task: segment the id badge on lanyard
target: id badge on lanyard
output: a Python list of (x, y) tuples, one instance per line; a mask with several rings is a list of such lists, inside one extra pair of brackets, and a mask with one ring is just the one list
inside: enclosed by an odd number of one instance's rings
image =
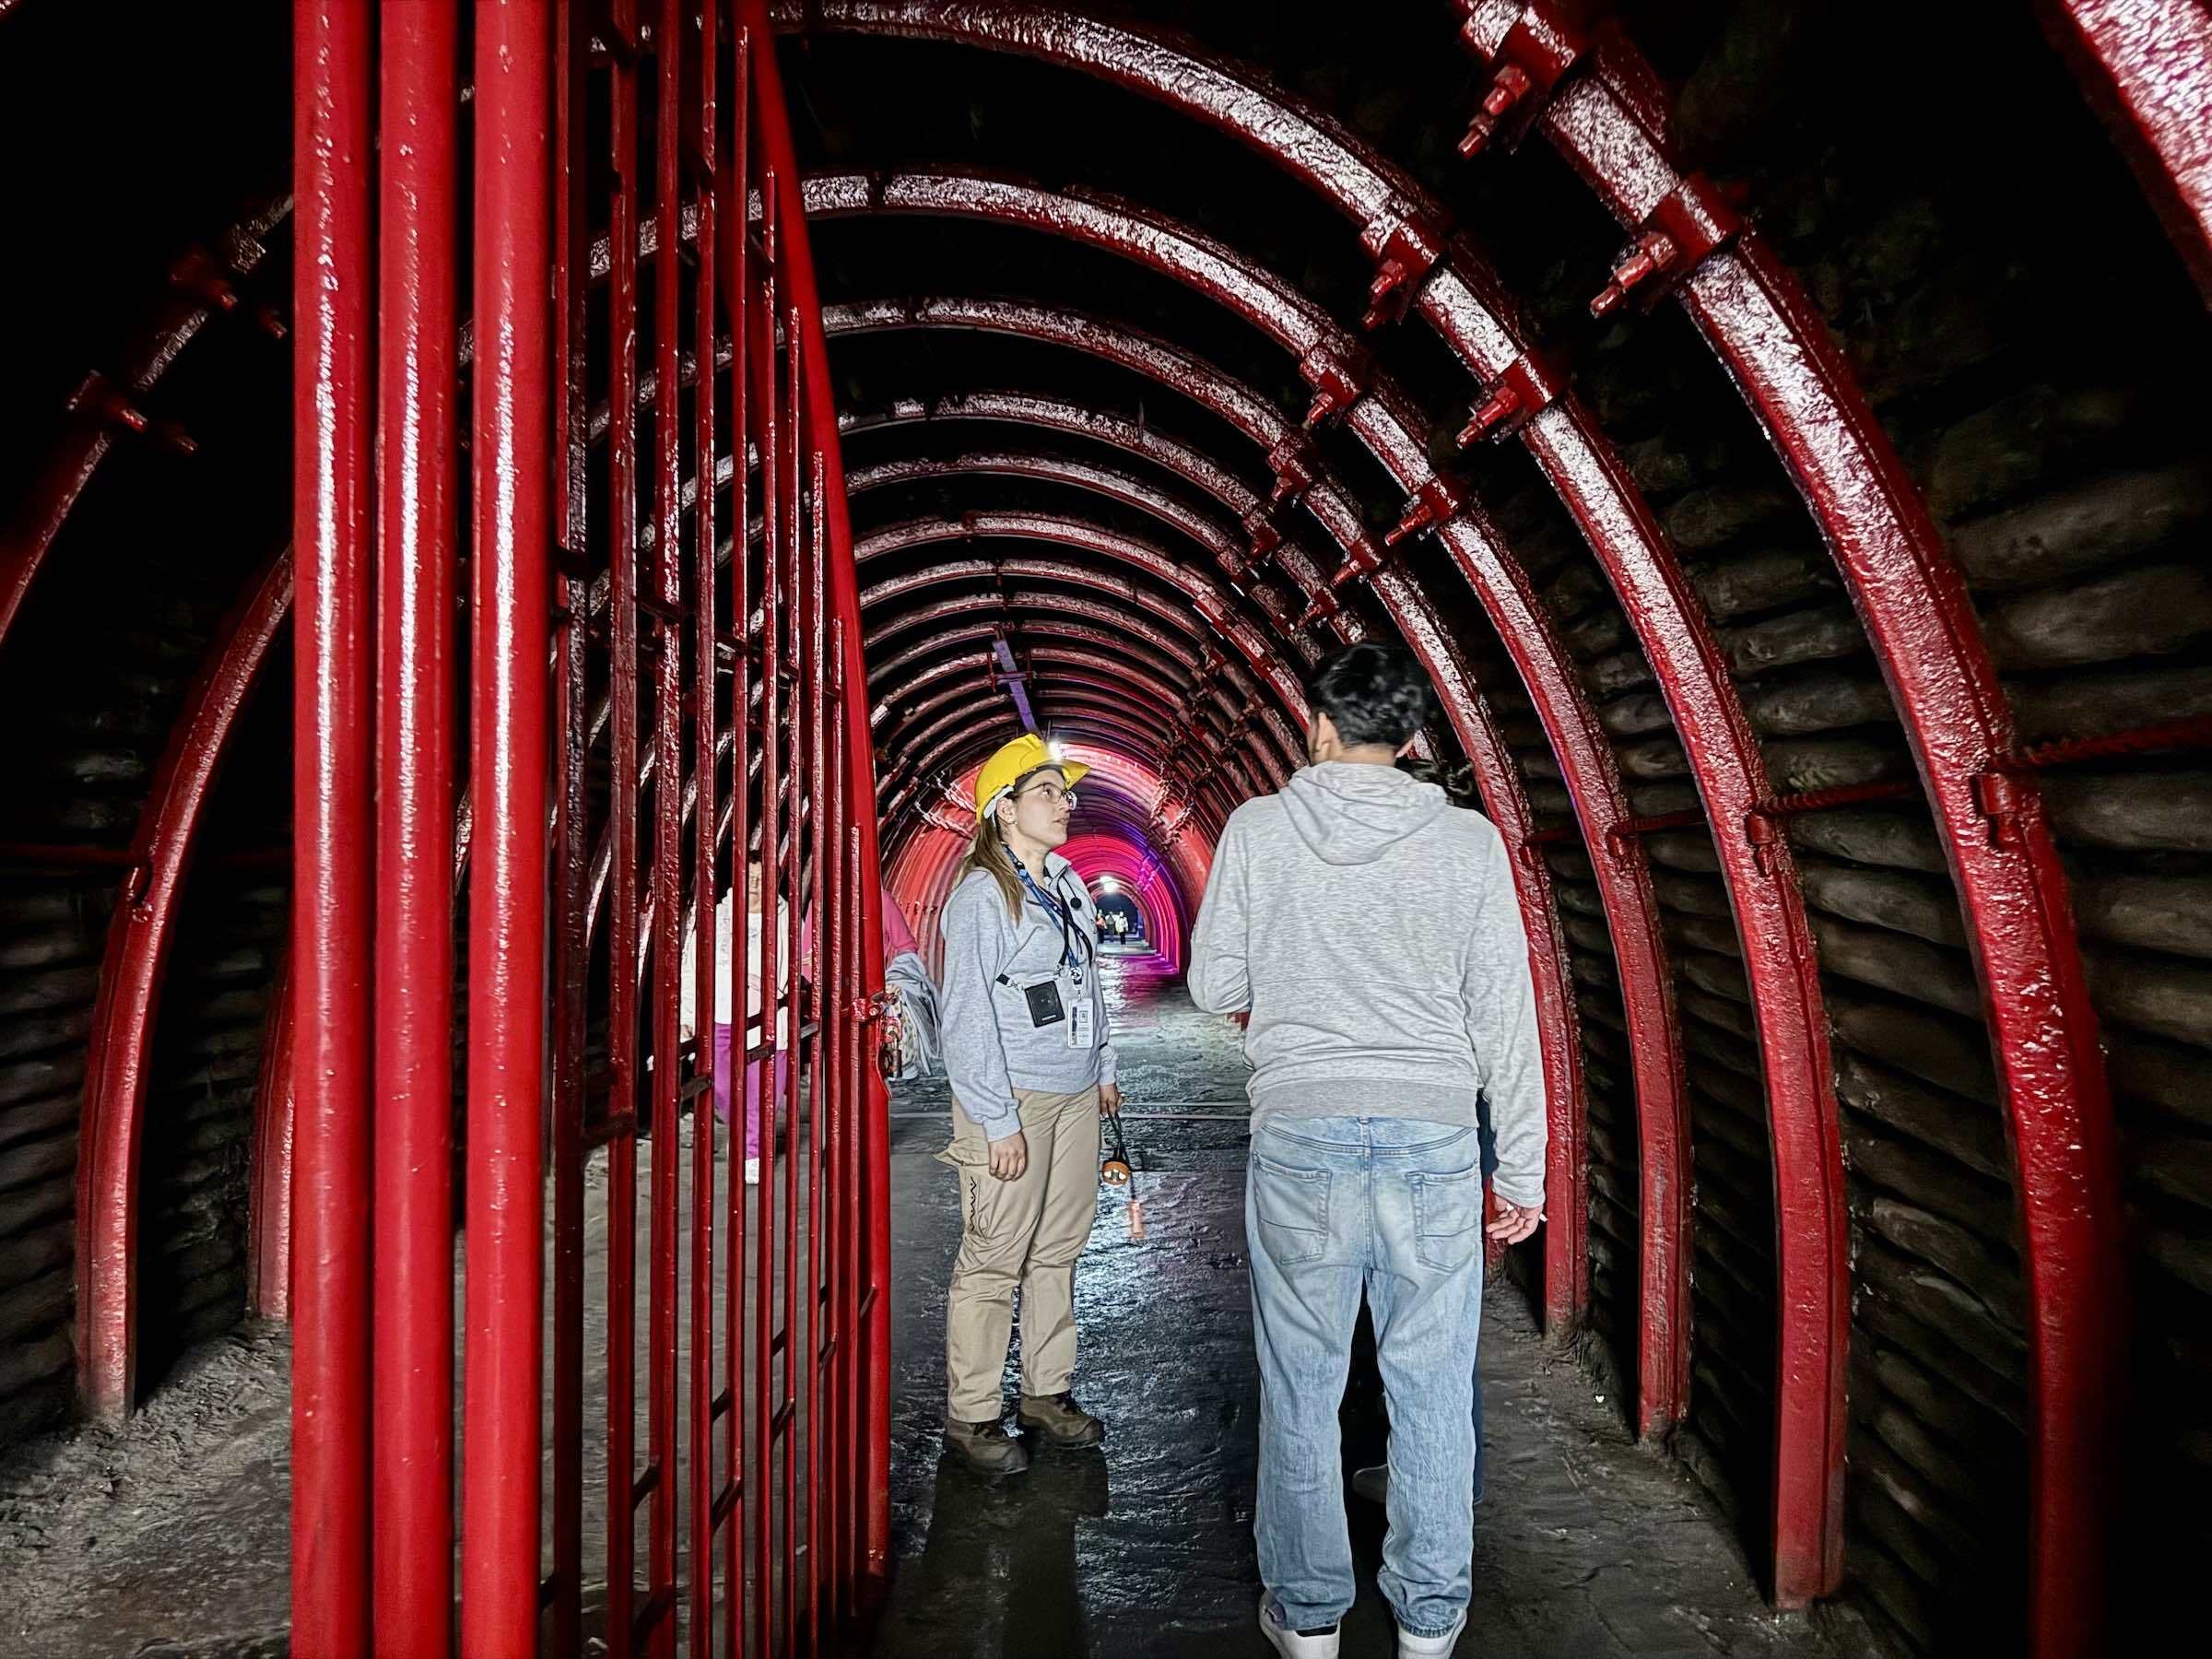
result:
[(1068, 1038), (1070, 1049), (1088, 1050), (1095, 1045), (1095, 1006), (1087, 975), (1064, 971), (1059, 975), (1065, 1003), (1069, 1014)]

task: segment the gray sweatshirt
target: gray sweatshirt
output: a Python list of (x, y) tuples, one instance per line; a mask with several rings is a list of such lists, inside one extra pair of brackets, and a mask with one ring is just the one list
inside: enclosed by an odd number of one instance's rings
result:
[(1245, 1041), (1255, 1131), (1265, 1117), (1388, 1116), (1474, 1125), (1478, 1090), (1488, 1094), (1499, 1162), (1494, 1190), (1517, 1205), (1541, 1205), (1545, 1192), (1546, 1102), (1525, 935), (1502, 839), (1483, 816), (1450, 806), (1441, 790), (1388, 766), (1329, 761), (1298, 771), (1281, 793), (1246, 802), (1231, 815), (1217, 852), (1193, 941), (1188, 986), (1199, 1008), (1215, 1013), (1252, 1011)]
[(1026, 988), (1053, 979), (1063, 964), (1063, 925), (1027, 893), (1019, 919), (1010, 918), (1000, 888), (988, 872), (972, 871), (955, 887), (939, 922), (945, 948), (940, 1002), (940, 1039), (945, 1067), (957, 1101), (991, 1141), (1005, 1139), (1020, 1131), (1014, 1088), (1069, 1094), (1115, 1078), (1115, 1064), (1097, 963), (1097, 918), (1081, 877), (1057, 853), (1045, 855), (1046, 890), (1070, 904), (1077, 958), (1084, 963), (1082, 994), (1093, 1004), (1093, 1044), (1084, 1049), (1070, 1048), (1066, 1017), (1042, 1027), (1033, 1025)]

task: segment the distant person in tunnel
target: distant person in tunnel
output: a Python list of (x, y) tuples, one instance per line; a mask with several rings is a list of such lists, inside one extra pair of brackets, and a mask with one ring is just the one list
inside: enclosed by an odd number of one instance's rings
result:
[[(763, 1041), (759, 1024), (747, 1024), (743, 1053), (733, 1054), (734, 894), (724, 892), (715, 912), (716, 959), (713, 1031), (713, 1100), (717, 1117), (725, 1124), (730, 1121), (735, 1062), (744, 1061), (744, 1178), (747, 1184), (758, 1184), (760, 1174), (762, 1094), (778, 1102), (784, 1099), (790, 1066), (790, 961), (784, 928), (789, 913), (788, 904), (779, 897), (777, 917), (779, 1011), (773, 1060), (747, 1058)], [(754, 859), (747, 865), (747, 1017), (757, 1021), (762, 1011), (764, 877), (761, 864)], [(696, 1020), (696, 931), (687, 925), (679, 973), (680, 1034), (687, 1041), (693, 1036)]]
[(1488, 1092), (1497, 1143), (1495, 1238), (1518, 1242), (1542, 1219), (1546, 1124), (1526, 942), (1501, 838), (1484, 818), (1451, 809), (1443, 790), (1395, 770), (1430, 712), (1431, 692), (1414, 658), (1402, 649), (1363, 641), (1324, 664), (1310, 691), (1309, 761), (1280, 793), (1244, 803), (1226, 824), (1194, 935), (1188, 986), (1198, 1007), (1221, 1014), (1246, 1011), (1253, 1116), (1246, 1214), (1262, 1394), (1256, 1517), (1263, 1633), (1287, 1659), (1333, 1659), (1356, 1587), (1342, 1484), (1338, 1413), (1363, 1289), (1371, 1314), (1392, 1429), (1382, 1589), (1398, 1623), (1400, 1659), (1449, 1654), (1465, 1625), (1471, 1589), (1474, 1382), (1485, 1234), (1477, 1098)]
[(944, 948), (939, 1038), (954, 1100), (954, 1135), (941, 1158), (959, 1174), (964, 1229), (947, 1302), (947, 1444), (981, 1469), (1015, 1473), (1028, 1467), (1025, 1448), (1005, 1427), (1002, 1385), (1018, 1284), (1022, 1302), (1022, 1384), (1017, 1421), (1053, 1444), (1094, 1445), (1103, 1438), (1104, 1423), (1080, 1407), (1071, 1389), (1077, 1345), (1073, 1270), (1095, 1218), (1100, 1153), (1100, 1114), (1120, 1110), (1113, 1053), (1097, 966), (1098, 925), (1083, 880), (1055, 850), (1066, 841), (1083, 766), (1056, 759), (1040, 738), (1029, 734), (999, 748), (978, 772), (975, 837), (940, 922)]

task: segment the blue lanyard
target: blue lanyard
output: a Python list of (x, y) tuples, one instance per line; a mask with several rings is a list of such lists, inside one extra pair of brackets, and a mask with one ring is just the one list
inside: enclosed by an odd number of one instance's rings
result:
[[(1016, 860), (1017, 873), (1027, 891), (1061, 924), (1063, 935), (1062, 967), (1075, 971), (1079, 983), (1083, 966), (1088, 958), (1088, 944), (1079, 929), (1074, 928), (1069, 908), (1064, 898), (1056, 893), (1049, 895), (1038, 886), (1024, 865)], [(1075, 948), (1075, 941), (1084, 941), (1085, 956), (1079, 959)]]

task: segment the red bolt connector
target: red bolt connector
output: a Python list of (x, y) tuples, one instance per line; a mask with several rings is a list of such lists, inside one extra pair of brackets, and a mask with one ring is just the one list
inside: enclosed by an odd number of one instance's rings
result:
[(1316, 392), (1301, 424), (1310, 430), (1342, 416), (1364, 394), (1372, 371), (1372, 359), (1367, 352), (1347, 341), (1324, 340), (1308, 351), (1299, 365), (1300, 373)]
[(1457, 435), (1457, 445), (1463, 449), (1486, 437), (1503, 437), (1517, 431), (1537, 414), (1556, 401), (1565, 389), (1565, 376), (1561, 367), (1547, 355), (1531, 349), (1509, 365), (1491, 386), (1484, 401), (1474, 409), (1470, 421)]
[(1531, 90), (1533, 84), (1526, 71), (1511, 63), (1502, 65), (1494, 76), (1481, 109), (1474, 117), (1457, 147), (1462, 157), (1470, 159), (1487, 145), (1497, 131), (1500, 120)]
[(1425, 218), (1407, 206), (1368, 225), (1360, 235), (1361, 245), (1377, 261), (1377, 273), (1369, 286), (1370, 307), (1362, 318), (1363, 326), (1370, 329), (1404, 317), (1421, 281), (1443, 254), (1450, 229), (1447, 223)]
[(1394, 547), (1413, 535), (1441, 526), (1461, 512), (1463, 504), (1456, 490), (1441, 477), (1432, 475), (1418, 486), (1394, 528), (1384, 536), (1384, 547)]
[(227, 313), (234, 312), (241, 302), (239, 293), (206, 252), (196, 248), (187, 252), (170, 271), (169, 279), (172, 287), (201, 300), (212, 308)]
[(1644, 234), (1636, 242), (1634, 251), (1612, 270), (1612, 281), (1590, 302), (1591, 316), (1603, 317), (1618, 306), (1630, 292), (1655, 272), (1666, 271), (1675, 262), (1677, 253), (1671, 239), (1656, 231)]
[(1311, 442), (1301, 431), (1286, 432), (1266, 453), (1265, 459), (1276, 479), (1269, 504), (1271, 509), (1277, 509), (1302, 497), (1313, 483), (1317, 470), (1317, 462)]

